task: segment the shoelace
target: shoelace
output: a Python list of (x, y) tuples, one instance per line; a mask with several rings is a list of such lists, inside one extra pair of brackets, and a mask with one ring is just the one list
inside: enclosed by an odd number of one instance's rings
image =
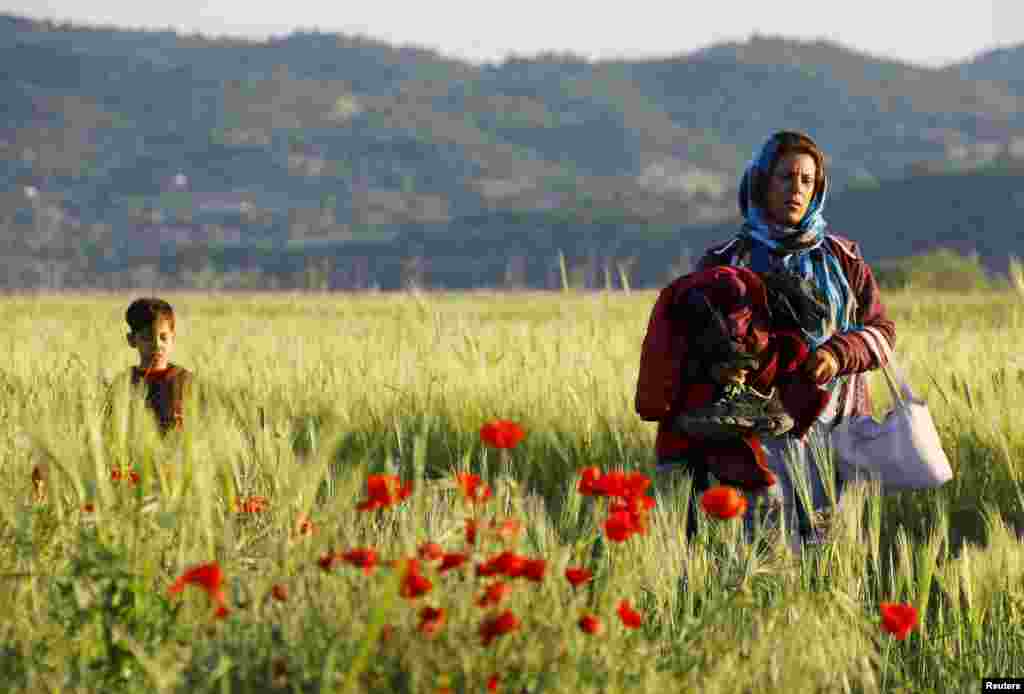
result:
[(747, 392), (759, 399), (766, 401), (770, 400), (776, 394), (774, 385), (767, 394), (761, 393), (752, 386), (731, 383), (724, 386), (723, 395), (719, 399), (716, 404), (732, 401), (737, 399)]

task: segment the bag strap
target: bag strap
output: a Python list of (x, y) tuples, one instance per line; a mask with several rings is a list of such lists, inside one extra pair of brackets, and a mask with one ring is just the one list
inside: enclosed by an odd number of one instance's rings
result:
[(903, 372), (895, 362), (893, 351), (886, 338), (875, 329), (870, 327), (862, 329), (862, 333), (870, 344), (874, 346), (874, 350), (882, 365), (882, 370), (890, 389), (894, 402), (905, 406), (908, 401), (917, 400)]

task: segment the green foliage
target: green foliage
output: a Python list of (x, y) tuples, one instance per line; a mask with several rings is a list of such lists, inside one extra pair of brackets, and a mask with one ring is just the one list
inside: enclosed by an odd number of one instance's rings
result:
[(874, 271), (875, 277), (881, 287), (889, 289), (907, 289), (961, 291), (983, 290), (997, 288), (997, 283), (984, 268), (977, 254), (966, 256), (948, 248), (940, 248), (930, 252), (897, 260), (880, 262)]
[(68, 636), (82, 647), (75, 650), (68, 666), (68, 687), (97, 687), (105, 691), (126, 691), (144, 673), (137, 654), (152, 657), (172, 639), (185, 633), (176, 622), (180, 606), (172, 606), (163, 591), (155, 590), (151, 583), (135, 573), (125, 547), (119, 543), (110, 545), (103, 542), (95, 531), (83, 529), (77, 539), (75, 550), (65, 571), (53, 581), (50, 602), (50, 618), (66, 627)]
[[(202, 692), (361, 691), (373, 693), (480, 692), (495, 673), (502, 691), (537, 693), (630, 692), (952, 691), (1024, 660), (1018, 626), (1024, 615), (1024, 555), (1013, 524), (1024, 495), (1017, 462), (1023, 454), (1024, 375), (1015, 363), (1024, 308), (1015, 293), (979, 295), (888, 291), (884, 298), (897, 323), (900, 364), (933, 413), (956, 476), (945, 488), (886, 497), (858, 484), (834, 511), (826, 543), (794, 554), (771, 528), (749, 543), (737, 525), (700, 517), (696, 541), (684, 541), (685, 491), (658, 488), (648, 531), (620, 544), (599, 539), (607, 501), (577, 494), (577, 471), (584, 466), (653, 472), (653, 426), (637, 420), (632, 408), (639, 348), (655, 293), (541, 296), (418, 294), (305, 298), (279, 295), (170, 296), (181, 321), (176, 361), (194, 369), (210, 392), (209, 403), (181, 440), (159, 445), (142, 437), (98, 436), (102, 377), (121, 371), (133, 356), (123, 343), (123, 297), (13, 296), (0, 303), (0, 323), (9, 354), (0, 413), (0, 576), (10, 597), (0, 629), (0, 691)], [(502, 549), (548, 560), (540, 583), (517, 580), (504, 605), (522, 619), (522, 628), (483, 648), (480, 638), (482, 580), (472, 568)], [(415, 601), (397, 596), (395, 559), (412, 556), (426, 539), (472, 555), (464, 570), (441, 573), (428, 561), (421, 565), (433, 588)], [(170, 600), (166, 591), (184, 567), (215, 559), (223, 566), (229, 617), (214, 621), (206, 597), (195, 587)], [(413, 494), (397, 507), (357, 512), (371, 472), (395, 473), (413, 483)], [(908, 601), (921, 609), (921, 626), (896, 643), (878, 629), (880, 601)], [(527, 437), (507, 454), (483, 446), (479, 424), (495, 416), (520, 421)], [(465, 543), (465, 519), (522, 519), (524, 533), (509, 541), (482, 532), (475, 546)], [(482, 507), (464, 503), (451, 475), (467, 469), (479, 473), (495, 492)], [(320, 557), (357, 547), (375, 547), (381, 560), (370, 576), (343, 561), (325, 571)], [(54, 462), (48, 499), (38, 506), (26, 495), (31, 466), (43, 457)], [(419, 611), (427, 605), (446, 609), (446, 623), (433, 638), (419, 632)], [(112, 461), (137, 462), (139, 485), (113, 484), (106, 471)], [(981, 509), (980, 533), (953, 542), (963, 509)], [(644, 615), (641, 629), (626, 630), (614, 607), (625, 596)], [(573, 591), (562, 574), (568, 565), (592, 568), (594, 581)], [(233, 501), (258, 494), (269, 501), (263, 512), (239, 513)], [(576, 625), (582, 613), (600, 617), (604, 631), (587, 636)], [(878, 414), (889, 405), (877, 372), (871, 385)], [(317, 530), (302, 536), (295, 529), (298, 514), (309, 515)], [(272, 598), (275, 584), (287, 588), (287, 602)]]

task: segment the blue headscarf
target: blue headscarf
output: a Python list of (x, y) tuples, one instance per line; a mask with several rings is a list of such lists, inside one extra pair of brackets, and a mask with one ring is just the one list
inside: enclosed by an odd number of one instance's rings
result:
[(757, 204), (753, 198), (754, 180), (767, 181), (781, 144), (792, 139), (795, 133), (783, 131), (775, 134), (766, 142), (747, 165), (740, 183), (738, 200), (745, 222), (739, 235), (751, 239), (750, 269), (759, 272), (775, 269), (782, 269), (813, 281), (828, 301), (829, 315), (816, 330), (803, 330), (805, 341), (814, 350), (837, 332), (845, 332), (856, 327), (853, 318), (856, 301), (841, 265), (825, 241), (827, 223), (822, 214), (829, 186), (829, 178), (826, 172), (823, 178), (823, 184), (812, 200), (804, 216), (795, 228), (773, 222)]

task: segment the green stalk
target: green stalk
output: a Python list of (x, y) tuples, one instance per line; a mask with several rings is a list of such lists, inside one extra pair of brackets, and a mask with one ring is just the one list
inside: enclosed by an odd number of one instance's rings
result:
[(559, 259), (559, 265), (563, 292), (568, 294), (570, 287), (564, 253), (560, 250), (558, 255)]
[(885, 656), (883, 663), (881, 682), (879, 691), (885, 693), (885, 685), (887, 677), (889, 664), (889, 659), (892, 643), (892, 637), (887, 637), (886, 642)]
[[(401, 587), (403, 569), (396, 569), (382, 599), (377, 601), (371, 611), (368, 629), (359, 650), (352, 663), (341, 691), (346, 692), (354, 692), (360, 676), (367, 666), (371, 652), (377, 643), (384, 625)], [(325, 668), (321, 686), (322, 691), (329, 678), (328, 666), (331, 662), (325, 662)]]

